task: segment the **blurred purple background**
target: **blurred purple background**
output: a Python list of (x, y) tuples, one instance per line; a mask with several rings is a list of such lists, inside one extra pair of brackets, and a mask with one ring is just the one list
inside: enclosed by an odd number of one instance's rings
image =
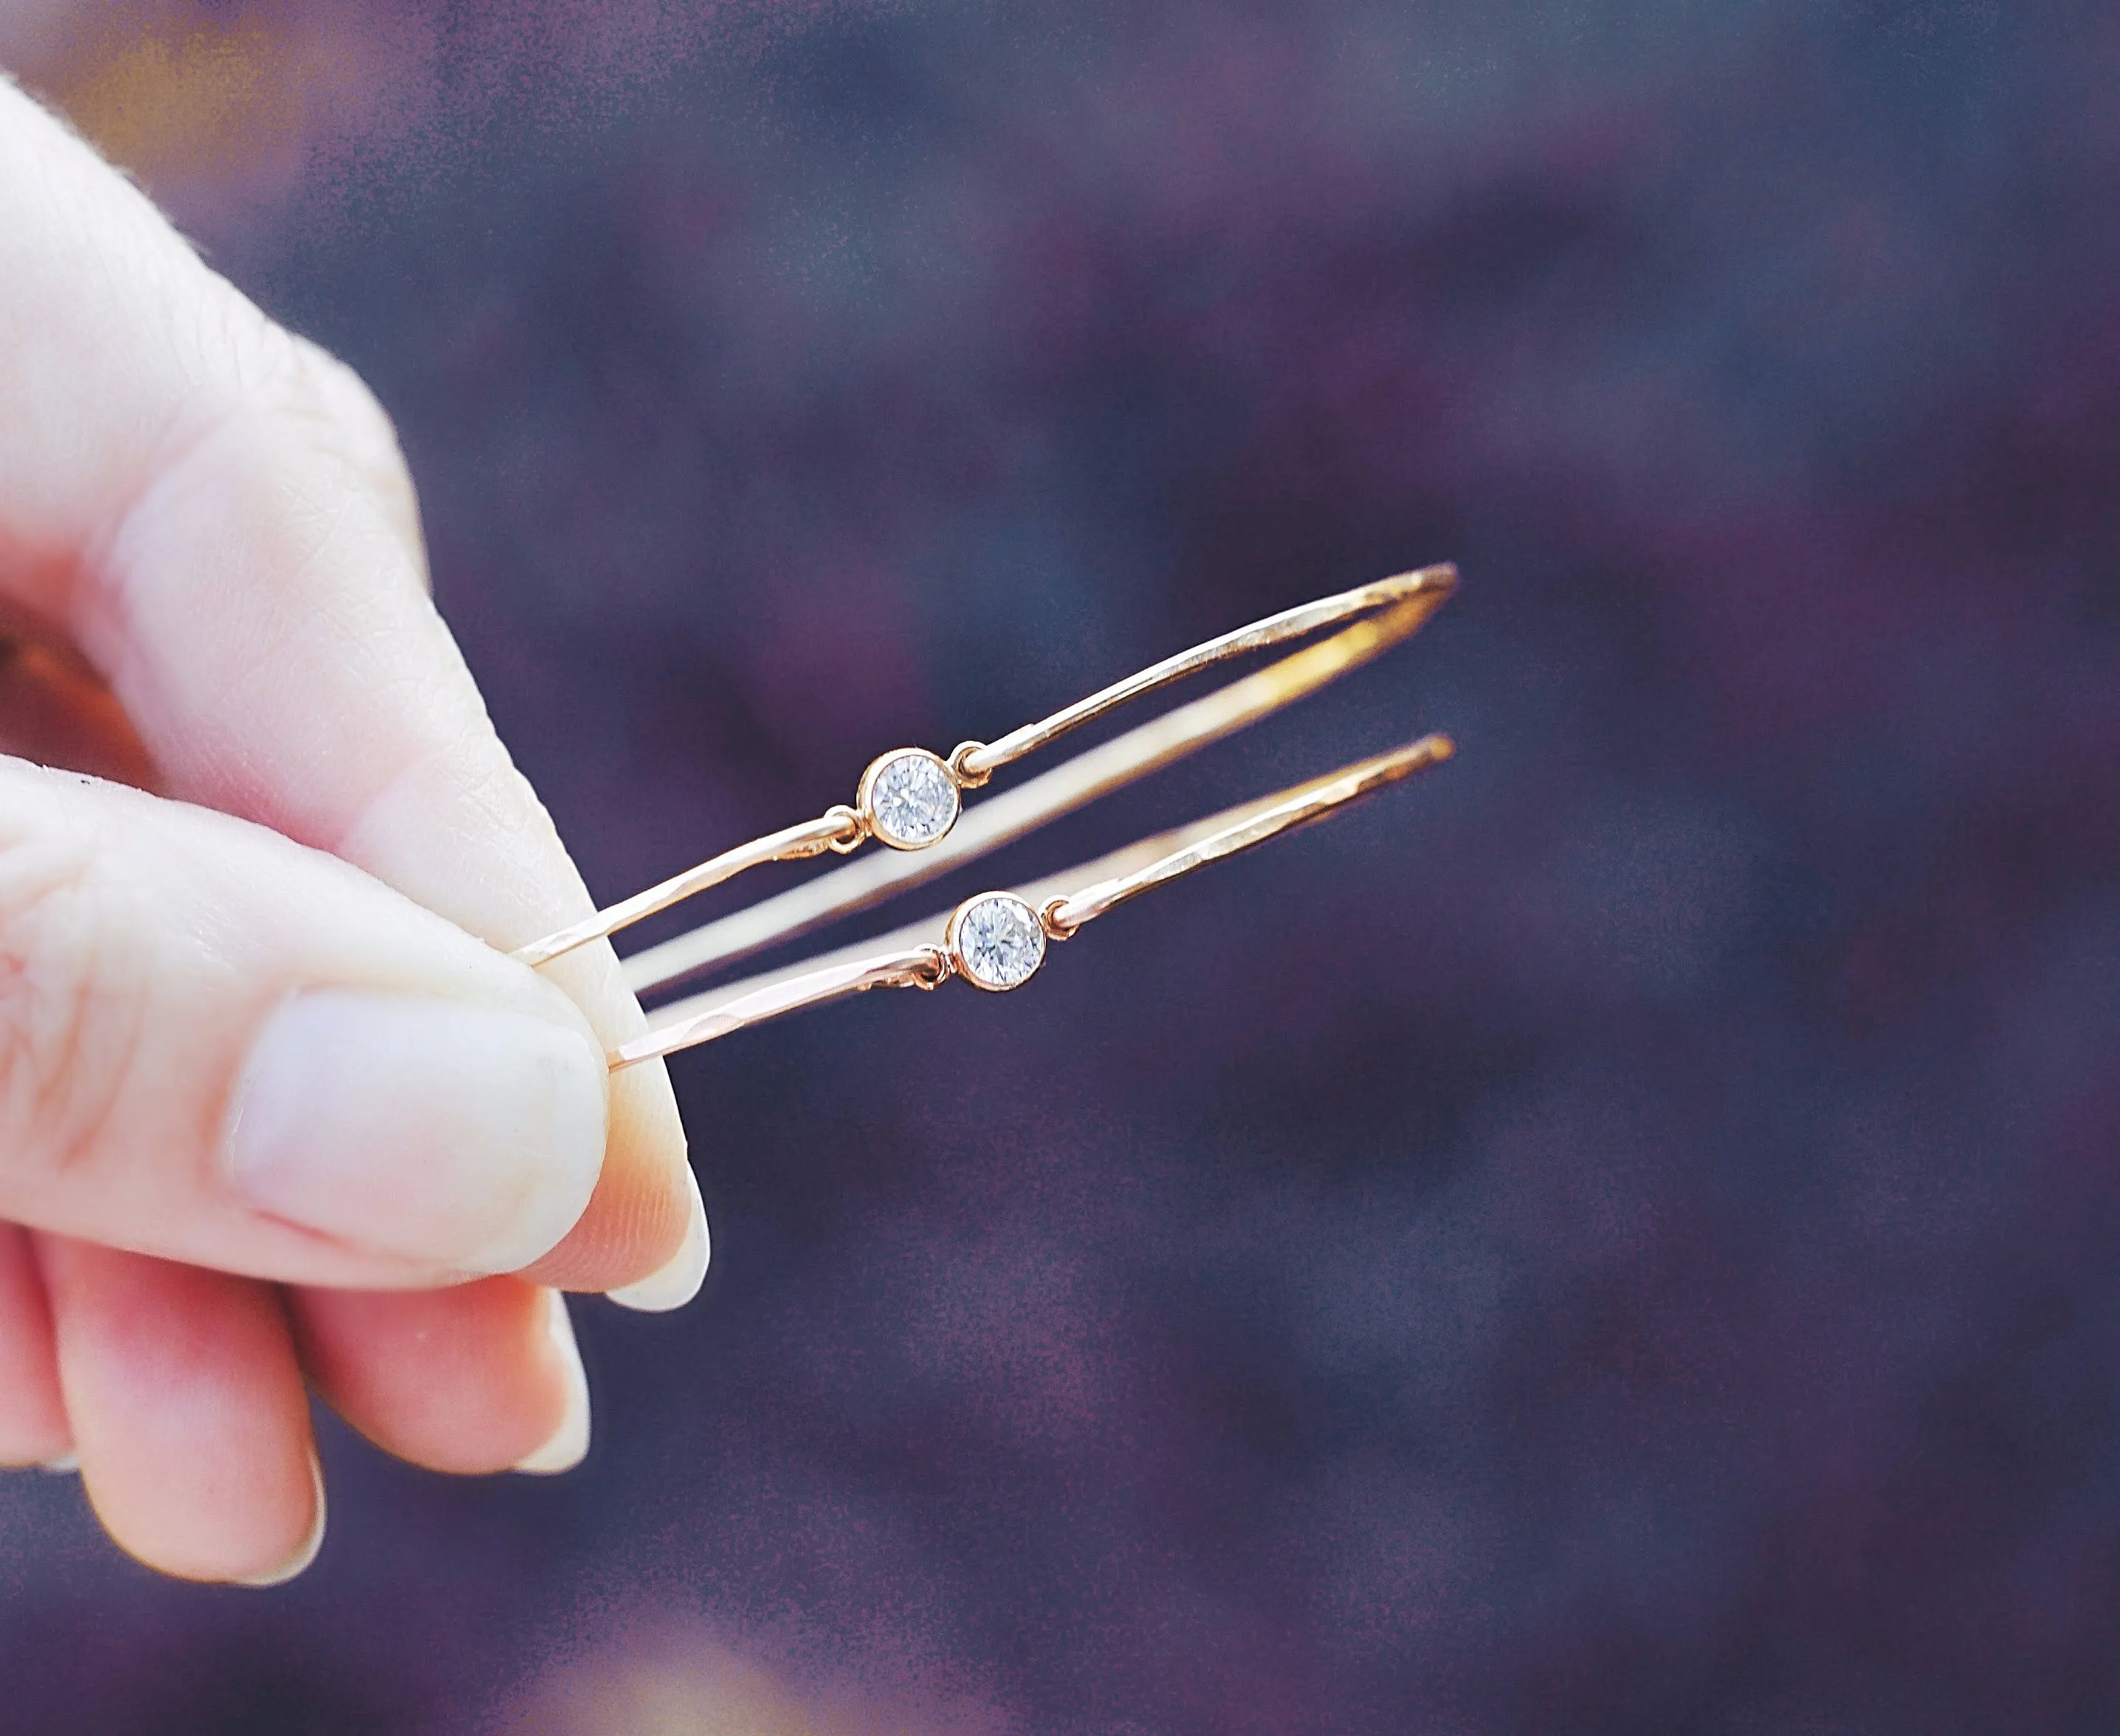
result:
[(270, 1595), (161, 1584), (101, 1543), (67, 1483), (0, 1483), (0, 1669), (9, 1732), (860, 1731), (1161, 1734), (2108, 1731), (2120, 1721), (2120, 17), (2107, 5), (1161, 0), (880, 7), (374, 6), (356, 24), (318, 4), (29, 7), (0, 48), (131, 162), (253, 295), (360, 367), (398, 419), (427, 510), (438, 592), (509, 740), (607, 898), (840, 799), (874, 752), (989, 734), (1248, 617), (1426, 560), (1457, 559), (1467, 587), (1420, 641), (1327, 695), (923, 900), (1044, 869), (1437, 726), (1458, 736), (1458, 761), (1357, 814), (1114, 917), (1019, 996), (871, 999), (732, 1040), (674, 1064), (718, 1246), (703, 1300), (675, 1319), (577, 1309), (599, 1408), (588, 1466), (557, 1483), (431, 1478), (328, 1432), (333, 1529), (308, 1578)]

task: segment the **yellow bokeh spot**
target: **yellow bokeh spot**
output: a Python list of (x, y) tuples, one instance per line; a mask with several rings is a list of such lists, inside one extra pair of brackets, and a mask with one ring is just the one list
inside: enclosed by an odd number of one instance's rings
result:
[(90, 140), (111, 160), (154, 183), (250, 174), (291, 168), (305, 142), (320, 73), (314, 46), (252, 17), (222, 22), (199, 20), (170, 33), (111, 30), (81, 44), (49, 81), (49, 95)]

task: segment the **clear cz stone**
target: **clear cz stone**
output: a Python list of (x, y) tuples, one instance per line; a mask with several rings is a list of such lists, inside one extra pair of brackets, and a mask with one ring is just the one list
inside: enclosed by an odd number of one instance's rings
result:
[(1046, 936), (1034, 912), (1023, 901), (1006, 894), (985, 894), (965, 906), (956, 924), (956, 959), (964, 974), (978, 986), (990, 990), (1008, 990), (1022, 984), (1040, 967), (1046, 949)]
[(960, 798), (956, 785), (940, 761), (930, 754), (912, 750), (886, 759), (872, 779), (867, 801), (875, 832), (882, 842), (899, 848), (918, 848), (934, 842), (950, 830), (959, 814)]

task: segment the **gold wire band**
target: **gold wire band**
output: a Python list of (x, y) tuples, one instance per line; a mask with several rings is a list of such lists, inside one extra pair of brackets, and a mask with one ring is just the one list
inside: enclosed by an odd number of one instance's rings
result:
[[(1216, 740), (1317, 689), (1417, 631), (1457, 587), (1457, 570), (1447, 563), (1400, 574), (1273, 615), (1165, 659), (1072, 705), (986, 744), (965, 741), (945, 759), (916, 750), (897, 750), (872, 763), (858, 790), (857, 803), (736, 847), (514, 953), (517, 960), (540, 966), (764, 863), (849, 852), (875, 835), (896, 847), (639, 954), (627, 963), (627, 978), (637, 992), (677, 981), (848, 913), (969, 861)], [(932, 843), (909, 845), (879, 832), (872, 790), (878, 768), (891, 759), (919, 758), (949, 778), (951, 800), (986, 784), (993, 773), (1118, 708), (1227, 660), (1301, 638), (1351, 620), (1352, 627), (1131, 732), (954, 821)]]
[(1457, 587), (1455, 566), (1444, 564), (1400, 574), (1275, 615), (1171, 657), (1048, 717), (962, 754), (961, 767), (965, 775), (980, 783), (999, 769), (1118, 707), (1227, 660), (1304, 638), (1343, 620), (1403, 604), (1418, 604), (1405, 611), (1403, 626), (1384, 638), (1377, 649), (1416, 630)]
[(664, 1010), (649, 1032), (609, 1053), (614, 1070), (707, 1042), (780, 1016), (879, 987), (935, 988), (954, 974), (975, 977), (958, 931), (965, 912), (980, 904), (1007, 898), (1031, 912), (1044, 937), (1060, 941), (1132, 898), (1337, 811), (1371, 793), (1451, 757), (1454, 747), (1447, 736), (1430, 735), (1403, 747), (1133, 845), (1097, 861), (1003, 894), (982, 894), (958, 905), (955, 912), (797, 966), (706, 992)]

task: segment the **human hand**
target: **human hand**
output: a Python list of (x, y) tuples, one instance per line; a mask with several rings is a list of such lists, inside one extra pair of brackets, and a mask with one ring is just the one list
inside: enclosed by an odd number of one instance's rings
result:
[(667, 1307), (693, 1294), (707, 1264), (707, 1232), (668, 1081), (658, 1064), (606, 1075), (602, 1051), (644, 1024), (605, 946), (532, 973), (502, 953), (588, 912), (588, 896), (543, 810), (499, 742), (454, 643), (429, 601), (415, 497), (386, 417), (348, 369), (272, 323), (201, 262), (141, 194), (54, 119), (0, 78), (0, 604), (16, 638), (0, 675), (0, 749), (140, 784), (142, 789), (0, 758), (0, 1462), (26, 1465), (75, 1455), (95, 1511), (119, 1543), (155, 1568), (195, 1579), (273, 1583), (307, 1565), (323, 1525), (305, 1382), (378, 1446), (437, 1470), (564, 1469), (587, 1447), (587, 1392), (557, 1285)]

